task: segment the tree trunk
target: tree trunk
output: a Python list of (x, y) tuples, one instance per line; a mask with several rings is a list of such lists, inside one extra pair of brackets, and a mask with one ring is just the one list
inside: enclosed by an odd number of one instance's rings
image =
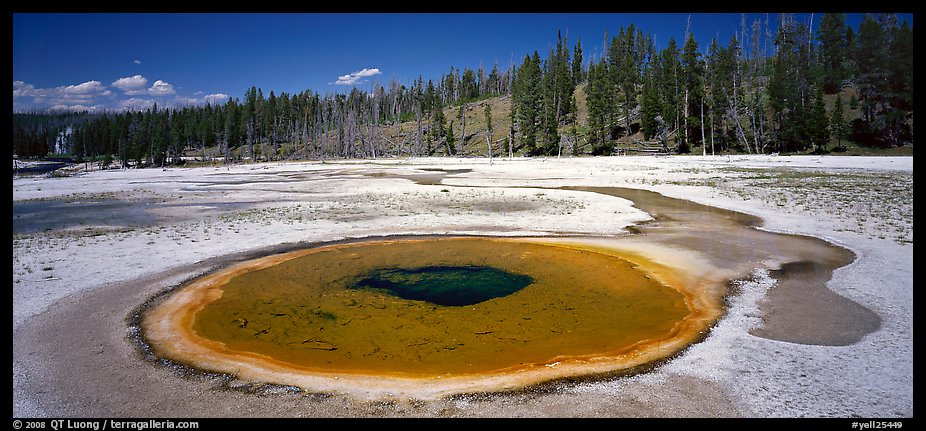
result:
[(761, 149), (756, 150), (764, 153), (765, 144), (764, 135), (764, 120), (763, 122), (764, 117), (763, 112), (764, 112), (762, 99), (760, 92), (757, 97), (758, 97), (758, 115), (757, 113), (758, 121), (758, 138), (761, 145)]
[(462, 148), (465, 144), (465, 128), (466, 124), (465, 109), (466, 107), (464, 103), (462, 106), (461, 104), (461, 133), (460, 144)]
[[(740, 137), (743, 144), (747, 149), (748, 153), (752, 153), (749, 143), (746, 137), (740, 122), (738, 114), (735, 110), (732, 113), (732, 114), (739, 133), (738, 137)], [(730, 109), (733, 109), (732, 105)]]
[(308, 109), (304, 110), (303, 128), (302, 133), (303, 137), (303, 141), (304, 155), (305, 159), (309, 159), (309, 143), (308, 128), (307, 117), (308, 113)]
[(732, 110), (732, 114), (743, 144), (747, 149), (748, 153), (752, 153), (752, 149), (750, 148), (748, 140), (746, 137), (739, 118), (739, 114), (737, 104), (737, 91), (736, 78), (737, 74), (734, 70), (733, 79), (733, 98), (729, 102), (730, 104), (729, 109)]
[[(376, 160), (376, 152), (374, 138), (375, 118), (371, 118), (375, 116), (375, 111), (371, 111), (370, 134), (370, 145), (372, 153), (372, 158)], [(375, 99), (374, 102), (375, 104)]]
[(706, 143), (704, 125), (704, 109), (703, 98), (702, 96), (700, 105), (701, 107), (701, 128), (702, 142), (701, 140), (702, 148), (702, 156), (706, 156)]
[(252, 162), (254, 161), (254, 141), (253, 137), (254, 127), (254, 123), (253, 118), (250, 118), (248, 122), (247, 138), (248, 142), (249, 150), (249, 156)]
[(491, 133), (491, 129), (488, 129), (487, 132), (486, 140), (488, 149), (488, 152), (489, 162), (491, 166), (493, 164), (492, 157)]
[(513, 143), (514, 125), (513, 120), (510, 124), (509, 129), (509, 137), (508, 144), (509, 154), (509, 158), (513, 158)]
[(401, 117), (401, 104), (397, 102), (396, 105), (397, 105), (396, 116), (394, 121), (397, 127), (396, 144), (395, 142), (396, 147), (395, 152), (396, 150), (396, 157), (399, 157), (400, 153), (400, 143), (402, 139), (402, 125), (400, 117)]
[[(555, 121), (558, 130), (560, 115), (561, 103), (560, 99), (556, 93), (554, 93), (555, 107), (556, 105), (555, 114)], [(558, 147), (558, 153), (557, 157), (561, 159), (562, 149), (562, 139), (560, 138), (557, 143)], [(629, 132), (629, 124), (628, 126), (628, 134)]]
[(688, 135), (688, 126), (689, 104), (689, 92), (687, 88), (685, 89), (684, 104), (684, 109), (683, 113), (684, 117), (684, 142), (690, 151), (690, 147)]
[(751, 128), (753, 133), (754, 143), (754, 147), (758, 155), (760, 153), (759, 148), (758, 135), (757, 126), (757, 122), (755, 114), (755, 109), (750, 109), (750, 116)]
[(421, 111), (420, 106), (416, 109), (417, 127), (416, 146), (415, 155), (419, 155), (421, 150), (422, 144), (422, 115)]
[(273, 125), (271, 135), (271, 141), (273, 152), (272, 159), (276, 160), (276, 158), (279, 153), (279, 148), (278, 144), (277, 133), (279, 126), (279, 119), (274, 117), (273, 121)]

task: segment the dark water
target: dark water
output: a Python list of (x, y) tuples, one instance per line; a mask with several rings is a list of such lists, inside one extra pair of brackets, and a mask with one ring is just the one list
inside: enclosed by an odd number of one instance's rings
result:
[(495, 298), (503, 297), (518, 291), (531, 284), (533, 280), (530, 276), (508, 272), (497, 268), (482, 266), (430, 266), (414, 269), (393, 268), (381, 269), (370, 272), (352, 287), (358, 289), (377, 289), (404, 299), (425, 301), (440, 305), (451, 306), (459, 306), (476, 304)]
[(128, 227), (141, 227), (206, 219), (224, 214), (255, 207), (256, 201), (170, 203), (162, 203), (147, 199), (138, 200), (104, 199), (60, 199), (35, 201), (13, 201), (13, 234), (26, 234), (85, 226)]
[(22, 176), (46, 174), (48, 173), (64, 167), (68, 165), (67, 163), (59, 162), (54, 162), (52, 163), (42, 163), (26, 167), (19, 168), (13, 170), (13, 174)]
[(13, 234), (30, 233), (84, 226), (114, 226), (118, 227), (139, 226), (147, 226), (155, 223), (155, 218), (145, 211), (150, 201), (132, 202), (109, 199), (90, 201), (51, 200), (39, 201), (13, 201)]

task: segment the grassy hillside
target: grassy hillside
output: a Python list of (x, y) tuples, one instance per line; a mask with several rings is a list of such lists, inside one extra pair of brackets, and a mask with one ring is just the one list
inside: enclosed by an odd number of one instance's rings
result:
[[(484, 115), (486, 106), (491, 106), (493, 131), (492, 135), (493, 149), (493, 156), (508, 156), (507, 140), (510, 124), (511, 100), (510, 96), (499, 96), (465, 104), (465, 114), (466, 121), (465, 136), (461, 136), (462, 132), (461, 121), (459, 114), (459, 105), (444, 108), (443, 112), (448, 126), (452, 120), (456, 144), (456, 154), (462, 156), (473, 156), (486, 157), (488, 149), (486, 142), (486, 123)], [(416, 138), (417, 123), (413, 120), (401, 123), (401, 136), (398, 127), (390, 126), (383, 129), (387, 138), (394, 143), (401, 142), (414, 143)], [(588, 113), (584, 83), (577, 87), (575, 94), (577, 105), (577, 115), (579, 134), (582, 135), (587, 126)], [(561, 133), (570, 133), (572, 125), (561, 127)], [(429, 125), (429, 121), (423, 119), (422, 126), (425, 130)], [(444, 154), (443, 148), (437, 150), (435, 154)], [(518, 151), (514, 151), (516, 156), (521, 155)], [(461, 144), (461, 137), (465, 140)]]
[[(491, 106), (493, 131), (492, 137), (493, 145), (493, 154), (497, 156), (508, 153), (507, 147), (503, 148), (504, 142), (497, 141), (508, 137), (510, 122), (511, 101), (509, 96), (501, 96), (464, 104), (465, 128), (465, 136), (461, 135), (463, 131), (461, 119), (459, 115), (459, 105), (444, 108), (443, 112), (448, 126), (453, 122), (456, 154), (462, 156), (487, 156), (485, 109), (487, 105)], [(384, 131), (387, 137), (393, 142), (407, 142), (412, 144), (416, 141), (417, 124), (414, 120), (401, 123), (401, 136), (397, 127), (387, 127)], [(430, 122), (423, 119), (422, 124), (423, 130), (430, 126)], [(440, 147), (435, 154), (444, 154), (444, 149)]]

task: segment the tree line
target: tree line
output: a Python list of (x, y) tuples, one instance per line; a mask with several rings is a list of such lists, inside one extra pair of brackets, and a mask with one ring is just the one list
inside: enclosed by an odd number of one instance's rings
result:
[[(375, 157), (384, 153), (413, 155), (434, 154), (446, 141), (448, 129), (442, 111), (447, 106), (510, 93), (510, 71), (499, 72), (497, 64), (488, 74), (482, 69), (451, 70), (436, 83), (419, 77), (408, 87), (392, 80), (387, 88), (376, 84), (369, 92), (354, 87), (348, 94), (332, 94), (322, 97), (316, 92), (265, 94), (261, 88), (249, 88), (242, 99), (230, 98), (225, 104), (165, 108), (155, 105), (148, 110), (98, 113), (14, 113), (14, 154), (25, 157), (44, 156), (63, 141), (69, 153), (85, 158), (110, 154), (125, 165), (161, 165), (178, 162), (182, 154), (201, 153), (202, 157), (220, 157), (230, 161), (246, 158), (258, 160), (277, 160), (285, 158), (338, 158)], [(412, 120), (417, 122), (417, 131), (401, 134), (404, 142), (392, 144), (382, 129)]]
[[(816, 35), (809, 30), (810, 26), (783, 14), (774, 35), (769, 29), (768, 18), (746, 25), (745, 16), (739, 31), (723, 44), (715, 38), (705, 50), (688, 30), (681, 48), (673, 38), (657, 53), (652, 36), (630, 26), (611, 39), (608, 51), (590, 65), (588, 75), (589, 140), (600, 147), (613, 138), (630, 132), (632, 109), (639, 109), (639, 124), (645, 139), (672, 137), (680, 153), (698, 145), (706, 153), (734, 151), (749, 153), (827, 151), (831, 140), (836, 140), (837, 149), (848, 136), (862, 145), (895, 146), (912, 142), (913, 81), (913, 31), (907, 22), (898, 23), (895, 14), (865, 15), (856, 32), (845, 24), (844, 14), (830, 13), (823, 15)], [(847, 103), (862, 114), (856, 119), (847, 118)], [(823, 94), (838, 94), (829, 111)], [(855, 90), (849, 101), (843, 99), (839, 93), (847, 89)]]
[[(464, 107), (482, 99), (501, 97), (510, 103), (506, 137), (494, 142), (490, 113), (486, 113), (487, 153), (499, 152), (514, 155), (609, 154), (620, 139), (640, 136), (647, 141), (658, 141), (682, 154), (700, 146), (702, 154), (721, 152), (767, 153), (772, 152), (827, 151), (834, 140), (838, 149), (847, 138), (864, 145), (897, 146), (912, 141), (913, 73), (912, 27), (892, 14), (866, 15), (856, 30), (845, 24), (844, 14), (824, 13), (817, 32), (810, 32), (811, 25), (782, 14), (773, 35), (768, 18), (742, 24), (726, 43), (713, 39), (708, 47), (699, 47), (693, 34), (687, 30), (681, 48), (673, 38), (659, 51), (654, 36), (630, 25), (609, 38), (606, 33), (603, 52), (585, 61), (580, 39), (572, 46), (558, 33), (556, 46), (542, 58), (537, 51), (501, 69), (497, 63), (490, 69), (452, 68), (436, 80), (418, 78), (408, 86), (393, 80), (385, 86), (374, 83), (368, 91), (354, 87), (349, 93), (321, 95), (309, 90), (293, 94), (249, 88), (242, 98), (230, 98), (223, 104), (98, 113), (13, 113), (14, 154), (24, 157), (43, 156), (61, 147), (81, 158), (106, 157), (127, 166), (178, 164), (184, 154), (230, 161), (437, 155), (454, 155), (467, 136)], [(584, 88), (588, 121), (579, 124), (577, 88)], [(459, 141), (453, 129), (456, 122), (463, 129)], [(824, 95), (837, 94), (829, 109)]]

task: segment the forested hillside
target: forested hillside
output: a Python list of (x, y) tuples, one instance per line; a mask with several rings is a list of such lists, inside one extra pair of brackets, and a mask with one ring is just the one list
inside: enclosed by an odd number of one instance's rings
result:
[(842, 14), (824, 14), (815, 34), (807, 24), (782, 15), (777, 28), (770, 28), (768, 19), (745, 22), (729, 40), (712, 40), (709, 46), (699, 46), (690, 32), (683, 41), (668, 40), (659, 50), (652, 34), (632, 25), (604, 38), (608, 49), (590, 57), (578, 39), (573, 45), (559, 34), (550, 52), (531, 52), (505, 66), (449, 68), (445, 75), (426, 80), (422, 77), (407, 85), (396, 81), (324, 96), (310, 90), (294, 94), (252, 87), (240, 98), (231, 98), (224, 104), (82, 114), (46, 112), (13, 113), (13, 154), (20, 157), (41, 157), (53, 152), (67, 152), (79, 158), (105, 158), (126, 166), (160, 166), (192, 157), (228, 161), (343, 158), (437, 155), (483, 156), (611, 154), (626, 145), (650, 143), (676, 153), (779, 153), (839, 151), (848, 143), (878, 148), (913, 144), (913, 26), (891, 14), (867, 15), (856, 29), (846, 25)]

